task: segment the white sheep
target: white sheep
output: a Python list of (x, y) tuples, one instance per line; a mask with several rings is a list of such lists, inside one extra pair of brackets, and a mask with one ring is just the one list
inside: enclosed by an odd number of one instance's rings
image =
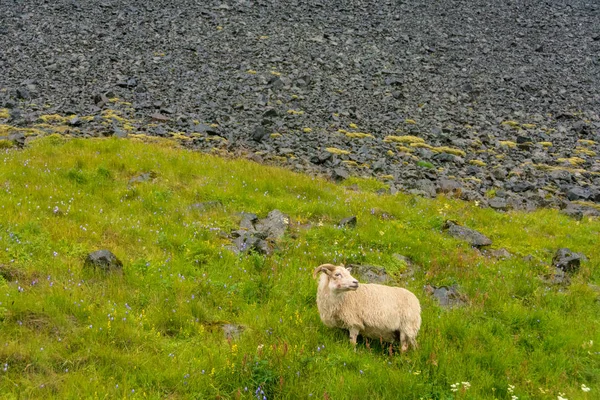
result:
[(374, 339), (380, 339), (387, 342), (400, 341), (402, 353), (408, 350), (409, 344), (415, 349), (417, 345), (416, 339), (421, 323), (421, 310), (419, 301), (415, 295), (406, 289), (375, 284), (361, 284), (350, 274), (350, 270), (342, 266), (337, 266), (330, 264), (323, 264), (316, 268), (313, 273), (314, 278), (321, 272), (317, 294), (317, 304), (322, 322), (327, 326), (348, 329), (351, 343), (356, 346), (358, 334)]

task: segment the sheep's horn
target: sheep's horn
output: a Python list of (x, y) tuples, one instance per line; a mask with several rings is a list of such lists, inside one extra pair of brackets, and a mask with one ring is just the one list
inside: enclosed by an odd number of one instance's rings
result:
[(313, 272), (313, 278), (316, 278), (318, 273), (321, 272), (326, 272), (324, 273), (333, 272), (331, 271), (335, 270), (336, 266), (332, 264), (323, 264), (319, 266), (315, 268), (315, 269)]

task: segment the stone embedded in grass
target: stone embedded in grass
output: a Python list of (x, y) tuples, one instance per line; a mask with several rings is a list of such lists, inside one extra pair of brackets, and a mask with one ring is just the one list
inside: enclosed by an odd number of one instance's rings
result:
[(466, 227), (459, 225), (453, 221), (449, 220), (444, 223), (443, 229), (447, 231), (450, 235), (458, 239), (464, 240), (468, 242), (471, 246), (478, 248), (491, 245), (492, 243), (491, 239), (482, 234), (481, 233)]
[(128, 183), (130, 184), (146, 182), (150, 180), (155, 179), (157, 175), (154, 171), (150, 171), (152, 172), (145, 172), (137, 176), (130, 179)]
[(496, 210), (500, 210), (505, 211), (509, 209), (509, 205), (505, 198), (499, 197), (495, 197), (493, 198), (488, 200), (488, 205), (492, 208)]
[(462, 190), (462, 184), (456, 180), (443, 178), (438, 180), (436, 188), (436, 193), (453, 194), (459, 194)]
[(278, 210), (273, 210), (263, 219), (258, 221), (255, 225), (256, 230), (267, 238), (276, 240), (281, 239), (284, 235), (286, 231), (289, 226), (290, 221), (289, 217)]
[(254, 225), (258, 220), (258, 216), (257, 215), (252, 213), (243, 212), (240, 214), (242, 218), (240, 222), (240, 229), (251, 232), (255, 232), (256, 231)]
[(8, 136), (8, 140), (13, 143), (13, 145), (17, 147), (22, 148), (25, 146), (26, 138), (24, 134), (19, 132), (15, 133), (13, 133)]
[(580, 253), (576, 253), (567, 248), (559, 248), (555, 254), (552, 260), (552, 265), (558, 269), (569, 273), (573, 273), (578, 271), (580, 267), (580, 261), (585, 260), (585, 256)]
[(391, 277), (387, 273), (386, 268), (369, 265), (349, 264), (345, 266), (352, 269), (352, 274), (356, 277), (360, 279), (360, 282), (367, 283), (385, 284), (391, 281)]
[(458, 285), (446, 286), (442, 286), (438, 287), (430, 285), (426, 285), (424, 289), (427, 293), (437, 299), (440, 305), (440, 306), (449, 308), (457, 306), (461, 306), (465, 304), (467, 300), (466, 296), (458, 292)]
[(237, 253), (241, 253), (253, 250), (261, 254), (271, 254), (272, 250), (272, 243), (282, 238), (289, 227), (290, 217), (278, 210), (273, 210), (263, 219), (259, 219), (256, 214), (248, 213), (241, 213), (242, 218), (240, 224), (240, 229), (232, 232), (233, 242), (233, 246), (228, 247), (233, 251)]
[(481, 252), (486, 256), (487, 256), (498, 259), (502, 259), (503, 260), (512, 258), (512, 254), (506, 249), (505, 248), (502, 248), (498, 249), (487, 249)]
[(561, 213), (578, 220), (581, 220), (584, 216), (589, 217), (600, 217), (600, 210), (590, 206), (586, 206), (569, 202), (565, 208), (561, 210)]
[(109, 250), (99, 250), (88, 254), (85, 260), (84, 265), (85, 268), (90, 268), (104, 272), (122, 271), (123, 265), (121, 261)]
[(331, 175), (333, 180), (338, 181), (344, 180), (349, 178), (349, 174), (345, 169), (341, 168), (335, 168), (332, 172), (332, 174)]
[(342, 219), (339, 224), (339, 227), (343, 227), (341, 228), (347, 227), (352, 228), (356, 227), (357, 223), (357, 217), (355, 216), (350, 216), (352, 217), (347, 217)]

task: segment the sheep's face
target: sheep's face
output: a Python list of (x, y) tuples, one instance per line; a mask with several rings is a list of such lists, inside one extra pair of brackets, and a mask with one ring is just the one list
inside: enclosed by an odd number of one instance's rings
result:
[(342, 266), (335, 266), (328, 264), (317, 267), (314, 273), (323, 272), (329, 277), (328, 284), (329, 290), (334, 293), (338, 293), (357, 290), (359, 285), (358, 281), (350, 274), (350, 270)]

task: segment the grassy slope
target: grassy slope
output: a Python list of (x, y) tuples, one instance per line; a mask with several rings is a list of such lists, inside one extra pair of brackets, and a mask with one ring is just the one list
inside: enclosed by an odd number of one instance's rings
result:
[[(9, 397), (111, 398), (115, 397), (184, 398), (253, 398), (259, 385), (270, 398), (364, 398), (367, 391), (370, 398), (510, 398), (509, 384), (519, 398), (594, 398), (600, 391), (600, 305), (594, 285), (600, 284), (599, 220), (577, 222), (548, 209), (530, 213), (499, 213), (450, 199), (427, 200), (403, 195), (379, 196), (372, 192), (381, 185), (375, 181), (351, 180), (365, 189), (358, 193), (343, 186), (244, 161), (230, 161), (177, 149), (165, 143), (153, 144), (119, 140), (66, 141), (52, 137), (36, 141), (24, 151), (6, 151), (0, 167), (0, 263), (13, 279), (0, 281), (0, 393)], [(316, 282), (311, 277), (312, 268), (323, 262), (359, 262), (380, 265), (397, 274), (406, 267), (392, 256), (395, 252), (410, 257), (421, 266), (410, 282), (398, 282), (416, 293), (422, 302), (424, 323), (419, 337), (420, 348), (406, 355), (390, 354), (376, 342), (353, 351), (345, 332), (326, 328), (320, 322), (315, 303)], [(273, 256), (235, 255), (223, 247), (229, 243), (220, 232), (236, 228), (241, 210), (264, 215), (275, 207), (289, 214), (296, 224), (312, 223), (312, 229), (295, 228)], [(516, 256), (504, 261), (489, 258), (440, 232), (444, 219), (455, 219), (492, 237), (496, 248), (504, 247)], [(585, 253), (589, 259), (569, 287), (550, 287), (539, 279), (559, 246)], [(81, 269), (86, 253), (101, 248), (111, 249), (125, 264), (123, 276), (101, 277)], [(422, 289), (426, 283), (437, 285), (458, 283), (470, 300), (466, 307), (443, 311)], [(238, 341), (225, 340), (219, 325), (226, 322), (247, 326)], [(335, 223), (348, 215), (359, 216), (356, 229), (337, 229)], [(157, 173), (153, 181), (128, 185), (129, 179), (149, 170)], [(219, 200), (223, 205), (202, 212), (190, 207), (192, 203)], [(471, 388), (451, 392), (452, 383), (469, 381)], [(393, 216), (392, 221), (382, 218), (382, 212)], [(584, 394), (581, 383), (593, 389)]]

